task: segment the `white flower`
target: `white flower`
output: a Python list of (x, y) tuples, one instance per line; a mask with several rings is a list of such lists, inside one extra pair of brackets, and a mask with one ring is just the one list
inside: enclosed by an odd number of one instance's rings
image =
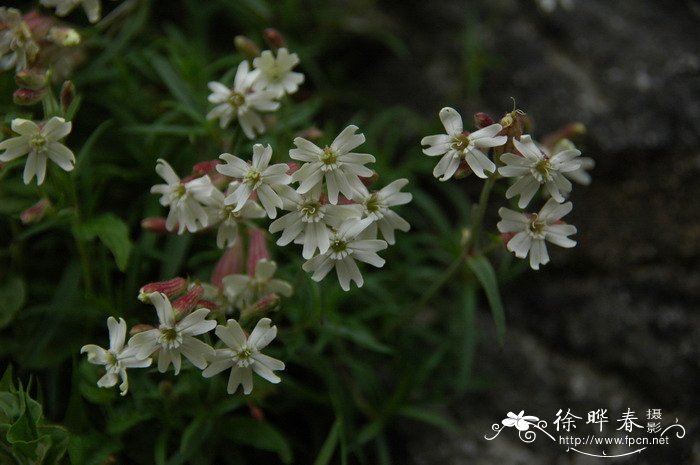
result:
[(18, 118), (11, 121), (12, 130), (21, 136), (16, 137), (0, 142), (0, 149), (5, 151), (0, 157), (0, 161), (6, 162), (27, 154), (28, 158), (24, 170), (24, 183), (28, 184), (35, 175), (37, 178), (37, 184), (40, 185), (44, 182), (48, 158), (64, 170), (69, 171), (74, 169), (75, 157), (72, 151), (58, 141), (70, 133), (71, 129), (71, 122), (66, 122), (63, 118), (53, 117), (41, 127), (31, 121)]
[(301, 168), (292, 175), (294, 182), (300, 182), (297, 192), (304, 194), (318, 187), (325, 178), (327, 185), (329, 201), (335, 205), (338, 201), (338, 194), (341, 193), (351, 200), (355, 190), (361, 189), (362, 183), (358, 176), (368, 177), (372, 175), (374, 171), (362, 165), (376, 161), (372, 155), (350, 152), (364, 142), (365, 138), (363, 134), (354, 134), (359, 128), (351, 124), (337, 136), (331, 145), (322, 149), (306, 139), (298, 137), (293, 140), (297, 148), (290, 150), (289, 154), (292, 159), (306, 162)]
[(262, 134), (265, 130), (265, 126), (257, 111), (276, 111), (279, 107), (279, 103), (274, 101), (275, 93), (271, 91), (254, 89), (253, 85), (259, 75), (260, 71), (256, 70), (249, 71), (248, 62), (244, 60), (239, 66), (234, 81), (234, 85), (232, 89), (218, 82), (209, 82), (208, 87), (212, 92), (207, 99), (216, 105), (205, 117), (210, 120), (219, 118), (221, 128), (227, 127), (233, 118), (237, 118), (244, 133), (249, 139), (254, 139), (257, 133)]
[(209, 216), (205, 206), (216, 205), (215, 191), (217, 190), (207, 175), (182, 183), (172, 167), (164, 159), (157, 159), (156, 172), (165, 180), (167, 184), (159, 184), (151, 187), (150, 193), (162, 194), (159, 201), (162, 206), (171, 206), (166, 222), (166, 228), (171, 231), (178, 227), (178, 234), (182, 234), (186, 230), (190, 232), (195, 232), (209, 225)]
[(527, 431), (530, 425), (532, 424), (536, 425), (540, 418), (533, 416), (528, 416), (524, 415), (524, 409), (517, 414), (517, 415), (512, 412), (508, 412), (507, 418), (502, 420), (502, 424), (507, 427), (511, 427), (515, 426), (519, 431)]
[(137, 358), (144, 359), (154, 353), (158, 353), (158, 368), (159, 372), (165, 372), (172, 362), (176, 376), (179, 372), (181, 367), (181, 355), (185, 356), (193, 365), (200, 369), (205, 367), (208, 359), (214, 355), (214, 348), (194, 337), (210, 331), (216, 326), (216, 321), (205, 319), (210, 312), (207, 308), (199, 308), (178, 321), (169, 299), (163, 293), (152, 293), (149, 301), (155, 306), (159, 320), (159, 328), (135, 334), (129, 341), (129, 346), (135, 350)]
[(306, 262), (302, 267), (305, 271), (313, 273), (312, 278), (315, 282), (323, 279), (331, 269), (335, 267), (341, 288), (347, 292), (350, 288), (350, 282), (354, 281), (358, 287), (362, 287), (363, 279), (355, 260), (365, 262), (377, 267), (382, 267), (385, 262), (376, 252), (387, 248), (387, 244), (384, 240), (368, 239), (358, 239), (359, 234), (373, 221), (369, 218), (361, 220), (351, 219), (342, 224), (337, 231), (331, 238), (331, 243), (329, 248), (325, 253), (319, 254)]
[[(591, 184), (591, 175), (587, 172), (595, 167), (595, 162), (592, 158), (579, 156), (577, 159), (580, 164), (579, 168), (573, 171), (564, 172), (563, 174), (569, 179), (579, 184), (587, 186)], [(550, 153), (546, 148), (542, 148), (548, 156), (552, 152), (556, 153), (572, 149), (576, 149), (576, 146), (568, 139), (564, 138), (556, 142)]]
[[(248, 199), (240, 210), (236, 211), (233, 205), (226, 205), (224, 201), (225, 197), (223, 193), (216, 188), (211, 195), (215, 202), (215, 206), (212, 210), (210, 217), (210, 226), (218, 223), (217, 238), (217, 246), (222, 249), (234, 245), (238, 235), (238, 224), (247, 219), (258, 219), (266, 217), (266, 212), (258, 203), (250, 199)], [(229, 194), (237, 189), (240, 183), (234, 180), (229, 186), (227, 193)]]
[(227, 389), (228, 394), (234, 394), (239, 385), (243, 386), (244, 394), (249, 395), (253, 390), (252, 371), (272, 383), (278, 383), (282, 380), (272, 372), (285, 369), (285, 363), (259, 352), (264, 348), (276, 337), (277, 331), (276, 326), (270, 326), (271, 320), (267, 318), (260, 319), (248, 339), (237, 321), (230, 318), (225, 326), (221, 325), (217, 326), (215, 333), (229, 348), (223, 349), (218, 349), (212, 362), (203, 372), (203, 376), (209, 378), (227, 369), (232, 368), (229, 378)]
[(110, 347), (106, 350), (96, 345), (86, 345), (81, 348), (81, 353), (87, 353), (88, 362), (98, 365), (104, 365), (106, 369), (106, 374), (96, 383), (100, 387), (107, 388), (116, 385), (121, 377), (120, 391), (122, 396), (126, 394), (128, 390), (128, 380), (126, 370), (128, 368), (141, 368), (150, 366), (152, 361), (150, 358), (138, 359), (135, 356), (135, 351), (130, 348), (124, 348), (127, 327), (125, 321), (120, 317), (118, 324), (115, 318), (109, 316), (107, 323), (109, 331)]
[(35, 59), (39, 52), (39, 47), (32, 37), (31, 31), (28, 26), (23, 20), (22, 16), (19, 10), (12, 8), (0, 7), (0, 23), (4, 23), (4, 27), (0, 32), (0, 71), (8, 70), (14, 67), (16, 72), (26, 68)]
[(290, 188), (281, 191), (283, 203), (283, 209), (291, 212), (276, 220), (268, 227), (271, 233), (282, 231), (281, 237), (277, 240), (277, 244), (283, 246), (298, 239), (303, 245), (302, 257), (310, 259), (317, 248), (320, 253), (325, 253), (330, 245), (331, 228), (338, 228), (346, 219), (353, 218), (361, 219), (361, 207), (357, 205), (335, 205), (322, 203), (320, 189), (316, 189), (306, 194), (302, 195)]
[(50, 8), (56, 8), (56, 15), (62, 17), (68, 14), (79, 5), (82, 4), (84, 10), (90, 22), (95, 23), (101, 18), (101, 4), (100, 0), (41, 0), (41, 5)]
[(538, 270), (540, 265), (548, 264), (549, 260), (545, 240), (561, 247), (570, 248), (575, 246), (576, 242), (566, 237), (577, 232), (574, 226), (563, 223), (559, 220), (571, 211), (573, 207), (571, 202), (560, 204), (554, 199), (550, 198), (538, 213), (528, 214), (518, 212), (505, 208), (499, 208), (499, 214), (502, 219), (496, 226), (501, 233), (514, 233), (513, 237), (507, 243), (508, 250), (515, 253), (516, 257), (523, 258), (530, 254), (530, 265), (532, 269)]
[(225, 276), (222, 280), (223, 293), (228, 301), (242, 309), (243, 309), (253, 304), (265, 295), (272, 293), (287, 297), (291, 296), (293, 291), (292, 287), (288, 282), (277, 279), (272, 279), (277, 267), (276, 262), (263, 259), (256, 263), (254, 276), (239, 274)]
[(508, 136), (496, 136), (504, 128), (499, 124), (494, 124), (471, 133), (464, 132), (462, 119), (458, 112), (452, 108), (446, 107), (440, 111), (439, 116), (447, 133), (424, 137), (421, 142), (422, 145), (429, 145), (430, 147), (423, 149), (423, 153), (429, 156), (443, 156), (434, 169), (433, 175), (441, 181), (445, 181), (451, 178), (457, 170), (463, 159), (478, 177), (487, 178), (485, 171), (495, 172), (497, 166), (479, 149), (485, 149), (500, 146), (506, 143)]
[(550, 157), (545, 153), (534, 143), (529, 135), (523, 135), (520, 140), (513, 139), (515, 147), (523, 156), (507, 153), (503, 154), (499, 159), (506, 164), (498, 170), (501, 175), (507, 177), (518, 177), (517, 181), (505, 192), (508, 199), (520, 194), (518, 205), (521, 209), (526, 207), (542, 185), (557, 202), (563, 202), (565, 197), (561, 194), (570, 192), (572, 187), (571, 183), (563, 174), (577, 170), (580, 166), (580, 161), (576, 159), (581, 153), (575, 149), (570, 149), (559, 152)]
[(284, 163), (269, 166), (272, 154), (272, 149), (270, 145), (265, 147), (260, 144), (255, 144), (253, 148), (252, 165), (233, 155), (225, 153), (219, 157), (227, 163), (222, 165), (217, 165), (216, 169), (220, 173), (230, 177), (241, 179), (240, 183), (234, 192), (225, 199), (226, 205), (235, 205), (234, 211), (241, 211), (252, 192), (256, 192), (259, 200), (270, 218), (274, 219), (276, 215), (276, 208), (282, 208), (283, 204), (281, 199), (274, 189), (281, 185), (288, 185), (291, 181), (291, 176), (287, 175), (288, 165)]
[(408, 183), (408, 179), (400, 179), (391, 183), (377, 192), (370, 193), (366, 188), (359, 192), (358, 196), (355, 200), (363, 206), (363, 216), (371, 218), (373, 222), (368, 227), (366, 232), (369, 237), (376, 237), (377, 226), (381, 232), (384, 239), (390, 244), (395, 244), (395, 237), (394, 230), (400, 230), (406, 233), (410, 228), (410, 224), (400, 216), (388, 208), (395, 206), (407, 204), (412, 200), (412, 194), (399, 191)]
[(254, 67), (260, 71), (255, 85), (265, 90), (272, 91), (277, 98), (282, 97), (285, 93), (292, 94), (298, 90), (299, 85), (304, 82), (304, 74), (291, 71), (299, 62), (298, 56), (294, 53), (290, 54), (286, 48), (279, 48), (276, 59), (270, 50), (263, 51), (261, 55), (253, 60)]

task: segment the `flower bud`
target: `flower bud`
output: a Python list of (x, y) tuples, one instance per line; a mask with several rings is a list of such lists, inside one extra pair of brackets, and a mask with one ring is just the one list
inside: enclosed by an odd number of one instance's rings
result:
[(151, 325), (145, 324), (138, 324), (134, 326), (133, 326), (129, 332), (129, 334), (133, 336), (133, 335), (150, 330), (155, 329), (155, 327)]
[(372, 175), (367, 177), (364, 177), (360, 176), (359, 178), (360, 180), (365, 186), (369, 186), (376, 182), (379, 178), (379, 176), (378, 172), (374, 171)]
[(313, 141), (320, 139), (324, 134), (324, 132), (318, 128), (313, 126), (304, 130), (298, 134), (298, 136), (308, 140)]
[(170, 299), (184, 292), (187, 288), (187, 280), (181, 277), (177, 277), (166, 281), (155, 282), (144, 285), (139, 291), (138, 299), (143, 302), (146, 303), (150, 302), (150, 294), (157, 292), (165, 294), (168, 299)]
[(261, 408), (256, 405), (251, 401), (248, 401), (248, 406), (250, 413), (251, 417), (255, 420), (259, 422), (261, 422), (265, 421), (265, 417), (264, 413)]
[[(162, 217), (149, 217), (142, 220), (141, 225), (142, 229), (152, 232), (162, 234), (168, 232), (166, 225), (166, 218)], [(173, 228), (177, 230), (177, 227)]]
[(67, 27), (54, 27), (49, 30), (47, 37), (48, 40), (58, 45), (65, 47), (73, 47), (79, 45), (81, 42), (81, 36), (75, 29)]
[(250, 277), (255, 276), (255, 271), (257, 263), (261, 260), (265, 259), (270, 260), (270, 255), (267, 246), (267, 241), (264, 230), (257, 228), (251, 228), (249, 231), (249, 242), (247, 266), (247, 272)]
[(199, 283), (195, 283), (184, 295), (176, 300), (172, 305), (173, 310), (182, 317), (190, 313), (195, 307), (204, 293), (204, 289)]
[(461, 160), (458, 168), (453, 177), (456, 179), (461, 179), (465, 178), (471, 174), (473, 172), (471, 168), (466, 162), (465, 160)]
[(493, 119), (486, 113), (482, 112), (478, 112), (474, 114), (474, 122), (476, 127), (480, 129), (494, 124)]
[(20, 88), (13, 93), (13, 102), (18, 105), (28, 106), (38, 103), (42, 100), (46, 93), (46, 89), (35, 90), (24, 88)]
[(212, 273), (211, 281), (213, 285), (220, 289), (222, 288), (222, 279), (226, 276), (234, 274), (240, 274), (243, 269), (243, 251), (240, 237), (239, 236), (232, 246), (226, 249), (223, 255), (216, 264)]
[(273, 292), (262, 297), (254, 303), (241, 311), (241, 319), (247, 318), (253, 315), (260, 315), (278, 309), (281, 301), (281, 297)]
[(76, 90), (74, 84), (70, 81), (65, 81), (62, 86), (61, 90), (60, 95), (61, 108), (64, 115), (67, 113), (75, 97)]
[(278, 49), (286, 47), (284, 38), (281, 33), (277, 30), (273, 28), (266, 28), (263, 32), (263, 37), (268, 46), (274, 51), (277, 51)]
[(300, 169), (300, 165), (295, 162), (287, 162), (288, 168), (287, 172), (285, 173), (288, 175), (292, 175), (292, 174)]
[(15, 74), (15, 81), (18, 86), (26, 89), (37, 90), (44, 89), (48, 83), (48, 76), (46, 71), (37, 69), (28, 68), (20, 71)]
[(239, 35), (234, 38), (234, 44), (235, 48), (247, 58), (252, 60), (254, 58), (260, 55), (260, 50), (258, 46), (250, 39), (245, 36)]
[(200, 299), (196, 304), (195, 308), (205, 308), (210, 310), (211, 311), (216, 311), (220, 309), (220, 305), (210, 300), (204, 299)]
[(26, 225), (34, 223), (40, 221), (45, 215), (49, 209), (52, 205), (50, 201), (46, 198), (43, 198), (31, 207), (23, 211), (20, 215), (20, 219), (22, 223)]
[(214, 173), (218, 173), (216, 170), (216, 166), (220, 164), (220, 160), (208, 160), (206, 161), (200, 162), (196, 164), (192, 167), (192, 175), (196, 177), (200, 177), (206, 175), (210, 175)]
[(505, 233), (500, 233), (501, 240), (503, 244), (503, 245), (507, 247), (508, 242), (517, 234), (514, 232), (503, 232)]

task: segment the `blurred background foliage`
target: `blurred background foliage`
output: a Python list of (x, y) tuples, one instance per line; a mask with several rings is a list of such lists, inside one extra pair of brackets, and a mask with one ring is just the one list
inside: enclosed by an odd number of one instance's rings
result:
[[(43, 463), (195, 464), (216, 463), (382, 464), (401, 463), (401, 447), (394, 447), (396, 422), (416, 421), (453, 431), (459, 428), (440, 412), (447, 398), (489, 386), (472, 371), (478, 338), (496, 344), (496, 333), (477, 335), (474, 323), (481, 298), (477, 288), (458, 273), (424, 308), (415, 308), (423, 293), (460, 252), (463, 230), (471, 215), (470, 190), (457, 183), (438, 183), (430, 175), (434, 161), (420, 155), (420, 137), (441, 131), (437, 117), (424, 118), (415, 108), (390, 103), (393, 82), (373, 82), (373, 70), (384, 61), (411, 59), (408, 42), (378, 1), (266, 0), (185, 0), (170, 2), (130, 0), (104, 3), (105, 14), (118, 8), (125, 14), (104, 27), (91, 29), (78, 9), (66, 19), (84, 26), (84, 60), (72, 76), (81, 100), (67, 144), (76, 154), (79, 164), (71, 175), (77, 184), (82, 221), (87, 224), (108, 212), (116, 216), (114, 227), (127, 226), (131, 245), (123, 272), (115, 263), (114, 250), (93, 239), (87, 244), (93, 292), (86, 292), (86, 280), (71, 233), (72, 223), (59, 210), (35, 225), (22, 226), (18, 214), (46, 193), (34, 185), (24, 186), (13, 164), (0, 171), (0, 355), (16, 372), (3, 381), (5, 390), (33, 411), (33, 433), (56, 450)], [(381, 270), (365, 270), (365, 287), (344, 294), (332, 279), (317, 285), (301, 269), (302, 260), (292, 248), (274, 250), (281, 277), (295, 284), (295, 294), (274, 317), (281, 332), (270, 353), (288, 365), (278, 386), (257, 385), (252, 397), (226, 395), (223, 377), (205, 381), (197, 370), (184, 370), (179, 377), (154, 373), (154, 369), (130, 371), (130, 394), (124, 398), (96, 386), (100, 368), (88, 365), (78, 352), (85, 343), (107, 344), (106, 316), (123, 317), (131, 324), (149, 319), (151, 310), (136, 300), (138, 288), (146, 283), (179, 275), (208, 280), (219, 253), (210, 234), (160, 236), (140, 230), (141, 218), (164, 214), (149, 186), (159, 182), (154, 169), (157, 158), (167, 159), (182, 176), (197, 162), (213, 159), (230, 148), (232, 131), (205, 120), (209, 80), (232, 81), (234, 67), (244, 58), (232, 46), (235, 35), (246, 35), (263, 47), (261, 32), (271, 26), (284, 33), (289, 49), (299, 55), (307, 83), (269, 119), (270, 129), (260, 142), (273, 144), (276, 161), (286, 160), (294, 135), (313, 125), (323, 130), (327, 141), (348, 123), (357, 124), (368, 139), (362, 150), (375, 155), (380, 185), (407, 176), (414, 201), (399, 211), (413, 227), (383, 254), (388, 264)], [(482, 70), (497, 63), (481, 50), (473, 29), (468, 29), (462, 40), (463, 86), (455, 91), (456, 100), (479, 93)], [(9, 135), (9, 121), (18, 116), (41, 118), (38, 107), (33, 114), (12, 104), (10, 97), (15, 88), (11, 73), (0, 76), (3, 134)], [(506, 256), (496, 262), (499, 278), (508, 279), (519, 270)], [(52, 434), (36, 435), (40, 412), (30, 396), (41, 403), (46, 424), (59, 425)], [(18, 424), (25, 410), (6, 408), (4, 424)], [(30, 386), (9, 389), (16, 377)], [(0, 458), (13, 446), (3, 438)], [(244, 142), (237, 153), (249, 153), (252, 143)], [(386, 98), (376, 99), (377, 88), (386, 88)]]

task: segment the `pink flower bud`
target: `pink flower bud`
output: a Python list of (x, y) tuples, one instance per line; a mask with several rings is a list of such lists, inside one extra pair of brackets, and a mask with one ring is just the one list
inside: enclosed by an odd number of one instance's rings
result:
[(204, 299), (200, 299), (196, 304), (195, 308), (205, 308), (210, 310), (211, 311), (216, 311), (220, 309), (220, 305), (212, 301)]
[(279, 308), (281, 297), (273, 292), (262, 297), (254, 303), (241, 311), (241, 319), (247, 318), (253, 315), (263, 314)]
[(513, 232), (506, 232), (504, 233), (500, 233), (501, 240), (504, 246), (507, 246), (508, 242), (517, 234)]
[(260, 49), (252, 40), (245, 36), (239, 35), (234, 38), (234, 44), (235, 48), (247, 58), (252, 60), (254, 58), (260, 55)]
[(43, 98), (46, 93), (46, 89), (35, 90), (24, 88), (20, 88), (13, 93), (13, 102), (18, 105), (26, 106), (33, 105), (40, 102)]
[(134, 326), (133, 326), (129, 332), (130, 335), (134, 335), (143, 332), (150, 330), (155, 329), (155, 327), (151, 325), (145, 324), (138, 324)]
[(157, 292), (165, 294), (169, 300), (185, 291), (187, 288), (187, 280), (181, 277), (177, 277), (166, 281), (155, 282), (144, 285), (139, 291), (138, 299), (143, 302), (146, 303), (150, 302), (150, 294)]
[[(149, 231), (156, 233), (163, 234), (169, 232), (166, 227), (166, 218), (162, 217), (148, 217), (141, 221), (141, 226), (144, 230)], [(178, 229), (175, 225), (174, 231)]]
[(220, 164), (220, 160), (208, 160), (206, 161), (200, 162), (196, 164), (192, 167), (192, 175), (198, 177), (206, 175), (210, 175), (218, 172), (216, 170), (216, 166)]
[(337, 205), (352, 205), (356, 203), (352, 200), (348, 199), (344, 196), (343, 195), (339, 195)]
[(300, 169), (300, 165), (295, 162), (287, 162), (288, 168), (287, 172), (285, 173), (288, 175), (292, 175), (292, 174)]
[(23, 211), (20, 215), (20, 219), (22, 223), (26, 225), (34, 223), (42, 219), (52, 205), (49, 199), (43, 198), (34, 205)]
[(480, 129), (494, 124), (493, 119), (486, 113), (482, 112), (478, 112), (474, 114), (474, 122), (476, 127)]
[(196, 283), (181, 297), (171, 304), (174, 311), (181, 316), (184, 316), (188, 314), (194, 309), (204, 292), (203, 288), (200, 284)]
[(223, 255), (216, 264), (212, 273), (211, 283), (220, 289), (222, 288), (222, 279), (226, 276), (234, 274), (240, 274), (243, 270), (243, 252), (240, 237), (235, 241), (234, 245), (225, 250)]
[(273, 28), (266, 28), (263, 32), (263, 37), (265, 41), (268, 45), (273, 51), (277, 51), (278, 49), (286, 47), (284, 38), (281, 33), (277, 30)]
[(248, 230), (249, 236), (249, 244), (247, 266), (247, 272), (250, 277), (254, 276), (257, 263), (261, 260), (265, 259), (270, 260), (270, 255), (267, 246), (266, 236), (264, 230), (257, 228), (252, 228)]

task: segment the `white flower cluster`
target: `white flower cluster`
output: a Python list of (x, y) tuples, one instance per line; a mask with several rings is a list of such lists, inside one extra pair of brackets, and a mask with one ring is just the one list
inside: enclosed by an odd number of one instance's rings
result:
[(233, 87), (231, 88), (219, 82), (214, 81), (207, 84), (212, 93), (208, 97), (209, 102), (216, 105), (205, 117), (210, 120), (218, 119), (222, 129), (228, 127), (232, 120), (237, 119), (244, 134), (250, 139), (254, 139), (257, 135), (265, 133), (265, 125), (258, 112), (269, 112), (276, 111), (280, 105), (277, 100), (287, 94), (293, 94), (304, 81), (304, 74), (291, 70), (300, 62), (298, 57), (295, 53), (290, 54), (286, 48), (280, 48), (275, 57), (271, 51), (267, 50), (253, 60), (253, 69), (251, 70), (247, 61), (241, 62), (235, 75)]
[(33, 37), (30, 28), (24, 20), (19, 10), (12, 8), (0, 7), (0, 72), (14, 68), (17, 72), (26, 68), (35, 59), (38, 54), (40, 49)]
[[(498, 230), (508, 238), (507, 248), (519, 258), (525, 258), (529, 255), (530, 265), (534, 270), (549, 262), (545, 240), (568, 249), (577, 243), (567, 237), (576, 233), (576, 227), (562, 223), (561, 218), (572, 210), (571, 202), (565, 202), (565, 198), (572, 190), (570, 179), (583, 184), (590, 184), (590, 177), (586, 171), (594, 166), (593, 159), (580, 157), (581, 153), (566, 139), (562, 139), (550, 150), (535, 143), (529, 135), (513, 134), (501, 124), (490, 124), (472, 133), (464, 131), (462, 119), (458, 112), (451, 108), (443, 108), (439, 115), (447, 133), (422, 138), (421, 144), (429, 146), (422, 151), (429, 156), (442, 156), (432, 174), (443, 182), (453, 177), (460, 167), (466, 166), (480, 178), (498, 177), (513, 178), (515, 182), (506, 190), (506, 198), (519, 197), (518, 208), (525, 209), (542, 188), (550, 198), (538, 213), (522, 213), (506, 208), (500, 208), (499, 213), (502, 219), (497, 225)], [(501, 122), (510, 125), (514, 124), (514, 115), (510, 115)], [(502, 153), (508, 142), (512, 142), (513, 152)], [(493, 160), (486, 155), (492, 148), (494, 152)]]
[[(285, 369), (284, 363), (260, 352), (276, 337), (277, 329), (267, 317), (259, 320), (248, 338), (236, 320), (229, 319), (224, 326), (209, 318), (211, 311), (206, 308), (199, 308), (193, 311), (174, 309), (166, 294), (155, 292), (146, 296), (156, 309), (159, 322), (157, 327), (140, 325), (139, 331), (125, 343), (127, 329), (126, 322), (120, 318), (119, 322), (113, 317), (108, 318), (108, 324), (110, 340), (109, 349), (105, 349), (93, 344), (82, 347), (81, 353), (87, 353), (89, 363), (105, 366), (106, 374), (97, 382), (98, 386), (106, 388), (115, 386), (120, 379), (121, 396), (128, 392), (127, 368), (146, 368), (156, 359), (159, 372), (164, 373), (172, 363), (175, 375), (180, 373), (183, 356), (207, 378), (231, 368), (227, 391), (231, 395), (242, 385), (245, 395), (250, 394), (253, 388), (252, 373), (256, 373), (272, 383), (280, 383), (280, 378), (272, 372)], [(212, 328), (221, 342), (212, 346), (198, 337), (211, 332)]]

